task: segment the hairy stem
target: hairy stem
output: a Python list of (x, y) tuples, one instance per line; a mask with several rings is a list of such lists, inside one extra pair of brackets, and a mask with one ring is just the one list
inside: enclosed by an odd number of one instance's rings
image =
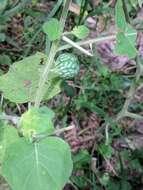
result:
[[(43, 19), (44, 22), (48, 20), (54, 16), (60, 7), (62, 3), (63, 0), (58, 0), (58, 1), (55, 5), (51, 11), (46, 17), (46, 18)], [(42, 30), (42, 24), (39, 29), (36, 31), (34, 35), (31, 39), (28, 45), (28, 47), (25, 52), (25, 57), (28, 55), (31, 49), (33, 43), (39, 34)], [(45, 38), (48, 39), (48, 37)], [(47, 41), (46, 45), (48, 43)], [(47, 50), (46, 53), (48, 52)]]
[[(47, 81), (49, 73), (50, 73), (50, 70), (54, 61), (55, 56), (58, 49), (59, 44), (60, 40), (61, 39), (54, 41), (51, 48), (45, 68), (42, 74), (41, 75), (39, 83), (37, 92), (36, 93), (35, 103), (35, 107), (39, 107), (40, 106), (40, 102), (41, 102), (45, 94), (45, 88), (44, 90), (45, 82)], [(63, 8), (62, 14), (60, 19), (60, 23), (62, 30), (61, 32), (63, 32), (67, 16), (70, 4), (72, 0), (66, 0), (64, 5)]]
[(124, 104), (122, 109), (117, 116), (115, 120), (117, 121), (115, 122), (117, 122), (124, 117), (130, 117), (134, 119), (139, 119), (139, 120), (143, 119), (143, 116), (137, 115), (139, 114), (130, 113), (128, 110), (130, 104), (135, 95), (136, 91), (136, 88), (139, 82), (140, 78), (142, 74), (142, 68), (138, 55), (136, 59), (137, 66), (136, 71), (135, 78), (132, 83), (128, 92), (127, 98)]

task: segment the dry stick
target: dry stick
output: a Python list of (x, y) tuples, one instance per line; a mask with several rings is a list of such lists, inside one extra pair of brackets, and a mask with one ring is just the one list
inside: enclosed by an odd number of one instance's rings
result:
[(4, 113), (3, 112), (0, 116), (1, 121), (2, 120), (5, 120), (11, 122), (15, 125), (17, 126), (20, 120), (20, 117), (17, 116), (7, 115)]
[(89, 56), (93, 56), (93, 54), (88, 51), (80, 46), (80, 45), (77, 44), (65, 36), (63, 36), (62, 39), (64, 41), (71, 45), (71, 46), (76, 48), (85, 54)]
[(75, 128), (75, 126), (73, 125), (70, 126), (65, 128), (66, 127), (58, 129), (54, 131), (54, 134), (59, 136), (60, 134), (71, 130)]
[[(40, 102), (41, 102), (45, 94), (45, 88), (44, 90), (45, 82), (47, 81), (49, 73), (50, 73), (50, 70), (54, 61), (55, 56), (58, 49), (59, 44), (60, 40), (55, 40), (57, 41), (54, 41), (51, 48), (50, 53), (48, 57), (49, 57), (44, 70), (42, 74), (41, 75), (38, 87), (36, 94), (35, 103), (35, 107), (39, 107), (40, 106)], [(72, 0), (66, 0), (65, 4), (64, 5), (60, 21), (61, 28), (62, 28), (61, 32), (63, 32), (67, 16), (70, 4)]]
[[(106, 36), (90, 39), (78, 42), (73, 42), (80, 46), (87, 45), (95, 43), (99, 43), (110, 40), (115, 40), (116, 38), (116, 34), (114, 35)], [(72, 48), (73, 46), (70, 44), (65, 45), (61, 46), (58, 50), (59, 51)], [(129, 34), (125, 34), (125, 36), (133, 36), (137, 34), (135, 33), (131, 33)]]
[[(71, 130), (76, 126), (72, 126), (71, 124), (71, 126), (64, 128), (66, 127), (59, 129), (56, 130), (51, 134), (50, 135), (54, 135), (58, 136), (63, 133)], [(46, 134), (38, 134), (38, 135), (31, 137), (35, 140), (33, 141), (37, 141), (38, 139), (38, 141), (46, 138), (49, 137), (49, 134), (48, 135)]]

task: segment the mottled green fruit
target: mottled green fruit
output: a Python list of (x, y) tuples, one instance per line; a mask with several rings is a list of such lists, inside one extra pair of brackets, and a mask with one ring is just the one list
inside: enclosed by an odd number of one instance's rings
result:
[(58, 74), (61, 78), (69, 79), (74, 77), (78, 74), (79, 70), (79, 63), (77, 57), (75, 55), (68, 53), (64, 53), (60, 55), (57, 59), (55, 63), (55, 67), (54, 72)]
[(20, 126), (24, 136), (30, 138), (33, 136), (40, 134), (45, 134), (50, 135), (54, 130), (54, 128), (52, 120), (54, 116), (54, 112), (48, 108), (46, 107), (42, 107), (40, 108), (32, 108), (30, 109), (22, 115), (20, 122)]

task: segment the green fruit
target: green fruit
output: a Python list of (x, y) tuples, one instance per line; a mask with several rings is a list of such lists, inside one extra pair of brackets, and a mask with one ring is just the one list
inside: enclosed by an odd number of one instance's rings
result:
[(55, 63), (55, 65), (54, 72), (60, 76), (62, 78), (63, 78), (67, 79), (72, 78), (78, 74), (79, 70), (79, 65), (77, 57), (75, 55), (68, 53), (64, 53), (60, 55), (57, 59)]

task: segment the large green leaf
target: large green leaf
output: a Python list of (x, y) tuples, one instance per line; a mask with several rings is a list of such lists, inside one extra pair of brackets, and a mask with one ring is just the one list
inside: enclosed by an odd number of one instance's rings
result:
[(72, 163), (70, 149), (67, 143), (59, 138), (55, 137), (50, 137), (38, 143), (28, 143), (24, 139), (20, 139), (15, 143), (14, 143), (7, 148), (3, 164), (2, 165), (2, 173), (5, 178), (11, 186), (13, 190), (62, 190), (62, 189), (70, 176), (72, 171)]
[(135, 57), (136, 57), (137, 53), (137, 51), (135, 47), (136, 43), (137, 32), (129, 25), (127, 25), (126, 28), (125, 33), (121, 32), (119, 32), (116, 36), (117, 41), (115, 49), (115, 53), (118, 55), (125, 55), (129, 57), (131, 59)]
[(13, 143), (17, 141), (19, 138), (17, 131), (14, 127), (6, 124), (3, 124), (2, 128), (0, 128), (0, 134), (1, 132), (0, 137), (1, 137), (0, 142), (0, 162), (2, 161), (5, 153), (5, 151), (7, 147), (8, 146)]
[(0, 119), (0, 143), (2, 141), (3, 137), (3, 132), (4, 130), (3, 123)]
[(46, 107), (35, 108), (33, 107), (23, 114), (20, 120), (20, 126), (24, 136), (30, 138), (31, 138), (32, 135), (42, 134), (46, 133), (48, 135), (52, 134), (54, 130), (53, 120), (52, 122), (52, 120), (54, 116), (54, 112), (53, 111)]
[[(37, 53), (34, 55), (26, 58), (20, 61), (14, 63), (10, 68), (9, 72), (6, 74), (0, 77), (0, 89), (3, 93), (5, 98), (6, 98), (13, 102), (18, 103), (33, 102), (35, 98), (35, 95), (37, 90), (41, 72), (43, 71), (44, 67), (43, 63), (44, 63), (47, 58), (44, 54), (40, 53)], [(60, 92), (61, 88), (60, 87), (61, 81), (58, 77), (51, 73), (49, 74), (48, 80), (45, 85), (45, 95), (44, 99), (48, 99), (47, 100), (51, 98)]]
[(0, 162), (1, 162), (4, 150), (3, 152), (3, 141), (4, 131), (4, 127), (2, 121), (0, 121)]
[(118, 0), (116, 4), (115, 13), (115, 19), (117, 27), (117, 30), (118, 32), (116, 36), (117, 44), (116, 42), (115, 53), (118, 55), (128, 56), (129, 58), (130, 59), (135, 58), (137, 54), (136, 45), (136, 41), (137, 33), (135, 29), (133, 29), (133, 27), (127, 23), (125, 16), (125, 14), (123, 8), (123, 4), (121, 0)]

